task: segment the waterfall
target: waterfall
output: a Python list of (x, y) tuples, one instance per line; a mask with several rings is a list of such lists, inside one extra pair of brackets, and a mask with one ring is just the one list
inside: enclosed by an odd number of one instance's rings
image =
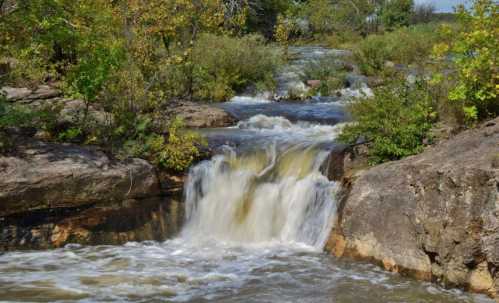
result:
[(214, 240), (247, 243), (278, 241), (284, 243), (300, 243), (320, 249), (324, 246), (335, 218), (336, 210), (335, 194), (339, 185), (329, 180), (321, 171), (321, 167), (327, 159), (329, 152), (321, 149), (318, 145), (303, 143), (278, 147), (274, 143), (265, 148), (256, 148), (250, 151), (239, 152), (227, 147), (225, 152), (199, 164), (191, 169), (185, 187), (186, 214), (187, 218), (182, 236), (190, 240), (199, 241), (210, 239)]

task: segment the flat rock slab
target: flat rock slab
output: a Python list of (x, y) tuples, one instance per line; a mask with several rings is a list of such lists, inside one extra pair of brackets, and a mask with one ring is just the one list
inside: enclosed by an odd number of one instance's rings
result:
[(25, 88), (3, 87), (0, 90), (0, 94), (4, 95), (8, 102), (13, 102), (20, 101), (25, 103), (29, 103), (35, 100), (56, 98), (62, 95), (61, 91), (47, 85), (41, 85), (34, 89)]
[(18, 146), (19, 156), (13, 157), (0, 157), (0, 216), (45, 209), (72, 207), (146, 197), (159, 196), (159, 183), (153, 166), (144, 160), (134, 159), (124, 162), (112, 161), (104, 153), (94, 149), (71, 145), (65, 145), (37, 142), (33, 142), (24, 146)]

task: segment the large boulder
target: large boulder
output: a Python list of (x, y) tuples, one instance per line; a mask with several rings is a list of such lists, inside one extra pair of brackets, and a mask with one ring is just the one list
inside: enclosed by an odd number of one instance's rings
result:
[(450, 287), (460, 287), (498, 297), (499, 283), (499, 118), (473, 130), (469, 130), (426, 150), (422, 154), (410, 157), (400, 161), (388, 163), (355, 173), (345, 181), (345, 191), (339, 206), (338, 221), (327, 246), (330, 251), (339, 257), (350, 257), (373, 261), (388, 270), (405, 274), (424, 280), (434, 281)]
[(4, 95), (7, 101), (14, 102), (19, 101), (25, 103), (29, 103), (35, 100), (41, 100), (54, 98), (58, 97), (62, 95), (61, 91), (57, 89), (47, 85), (40, 85), (34, 89), (24, 88), (8, 87), (8, 86), (0, 88), (0, 94)]
[(34, 142), (20, 143), (16, 150), (16, 156), (0, 156), (0, 250), (24, 248), (42, 248), (59, 247), (68, 243), (99, 244), (119, 244), (127, 241), (150, 240), (162, 240), (176, 232), (180, 223), (178, 202), (161, 190), (160, 182), (153, 166), (141, 159), (133, 159), (126, 161), (115, 161), (97, 149), (68, 145)]
[(186, 127), (193, 128), (211, 128), (232, 126), (236, 124), (237, 120), (228, 112), (220, 108), (206, 104), (183, 101), (181, 102), (175, 102), (168, 105), (167, 109), (159, 113), (158, 117), (155, 119), (157, 124), (159, 124), (161, 128), (165, 129), (167, 127), (167, 123), (172, 117), (176, 116), (182, 119)]
[(88, 104), (80, 99), (64, 98), (62, 93), (59, 89), (46, 85), (40, 85), (34, 89), (11, 87), (7, 86), (0, 88), (0, 95), (2, 95), (10, 102), (27, 106), (33, 109), (52, 109), (61, 112), (56, 122), (62, 128), (67, 127), (73, 124), (77, 121), (81, 121), (84, 117), (100, 125), (109, 125), (113, 119), (113, 115), (105, 111), (94, 104)]

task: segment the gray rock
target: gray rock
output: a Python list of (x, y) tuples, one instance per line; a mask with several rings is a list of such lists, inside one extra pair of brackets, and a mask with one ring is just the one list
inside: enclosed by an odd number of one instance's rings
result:
[(119, 244), (129, 241), (162, 240), (178, 231), (182, 218), (181, 208), (172, 196), (164, 196), (160, 188), (160, 182), (154, 168), (144, 160), (114, 161), (102, 152), (92, 148), (87, 148), (71, 145), (49, 144), (36, 142), (20, 143), (18, 156), (0, 157), (0, 250), (53, 248), (63, 246), (68, 243), (95, 244)]
[(78, 146), (34, 142), (27, 145), (18, 146), (19, 157), (0, 157), (0, 216), (48, 208), (71, 207), (107, 201), (114, 201), (159, 195), (159, 188), (154, 169), (148, 162), (140, 159), (132, 159), (126, 162), (116, 162), (109, 159), (103, 152)]
[(59, 90), (51, 87), (47, 85), (41, 85), (39, 86), (38, 86), (36, 90), (34, 90), (29, 96), (25, 97), (30, 100), (43, 99), (48, 99), (58, 97), (62, 95), (62, 92)]
[(499, 153), (499, 118), (477, 129), (466, 131), (419, 154), (400, 161), (383, 164), (357, 173), (345, 182), (345, 197), (341, 203), (338, 223), (333, 232), (328, 247), (335, 255), (371, 260), (388, 270), (405, 274), (425, 280), (437, 281), (447, 286), (464, 288), (497, 297), (499, 286), (499, 169), (492, 164)]
[(0, 89), (0, 93), (5, 96), (6, 100), (11, 102), (21, 100), (27, 98), (32, 92), (32, 90), (25, 88), (4, 87), (3, 87)]
[(89, 105), (87, 110), (87, 105), (83, 100), (75, 99), (65, 99), (57, 101), (56, 106), (61, 106), (60, 116), (58, 120), (59, 123), (64, 124), (66, 123), (71, 124), (79, 120), (81, 121), (85, 115), (85, 111), (88, 110), (87, 114), (87, 118), (92, 120), (100, 125), (110, 125), (113, 120), (113, 114), (98, 109), (91, 105)]
[(210, 105), (191, 102), (180, 102), (171, 105), (164, 111), (157, 114), (155, 118), (155, 123), (159, 129), (160, 129), (164, 132), (166, 131), (168, 122), (172, 117), (176, 116), (180, 118), (184, 121), (186, 127), (195, 128), (224, 127), (235, 125), (237, 121), (233, 116), (224, 110)]
[(18, 101), (24, 103), (30, 103), (35, 100), (41, 100), (55, 98), (61, 96), (62, 92), (59, 90), (51, 87), (47, 85), (40, 85), (34, 90), (27, 88), (1, 87), (0, 92), (6, 97), (7, 101), (14, 102)]
[(348, 73), (346, 76), (345, 81), (347, 82), (347, 86), (351, 88), (358, 89), (369, 83), (368, 79), (366, 76), (360, 75), (353, 73)]

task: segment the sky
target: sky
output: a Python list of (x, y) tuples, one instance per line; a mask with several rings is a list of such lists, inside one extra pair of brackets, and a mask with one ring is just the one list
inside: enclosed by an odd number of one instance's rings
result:
[(452, 12), (454, 7), (460, 4), (465, 4), (470, 2), (466, 0), (416, 0), (415, 2), (419, 4), (422, 3), (433, 3), (435, 6), (438, 12)]

